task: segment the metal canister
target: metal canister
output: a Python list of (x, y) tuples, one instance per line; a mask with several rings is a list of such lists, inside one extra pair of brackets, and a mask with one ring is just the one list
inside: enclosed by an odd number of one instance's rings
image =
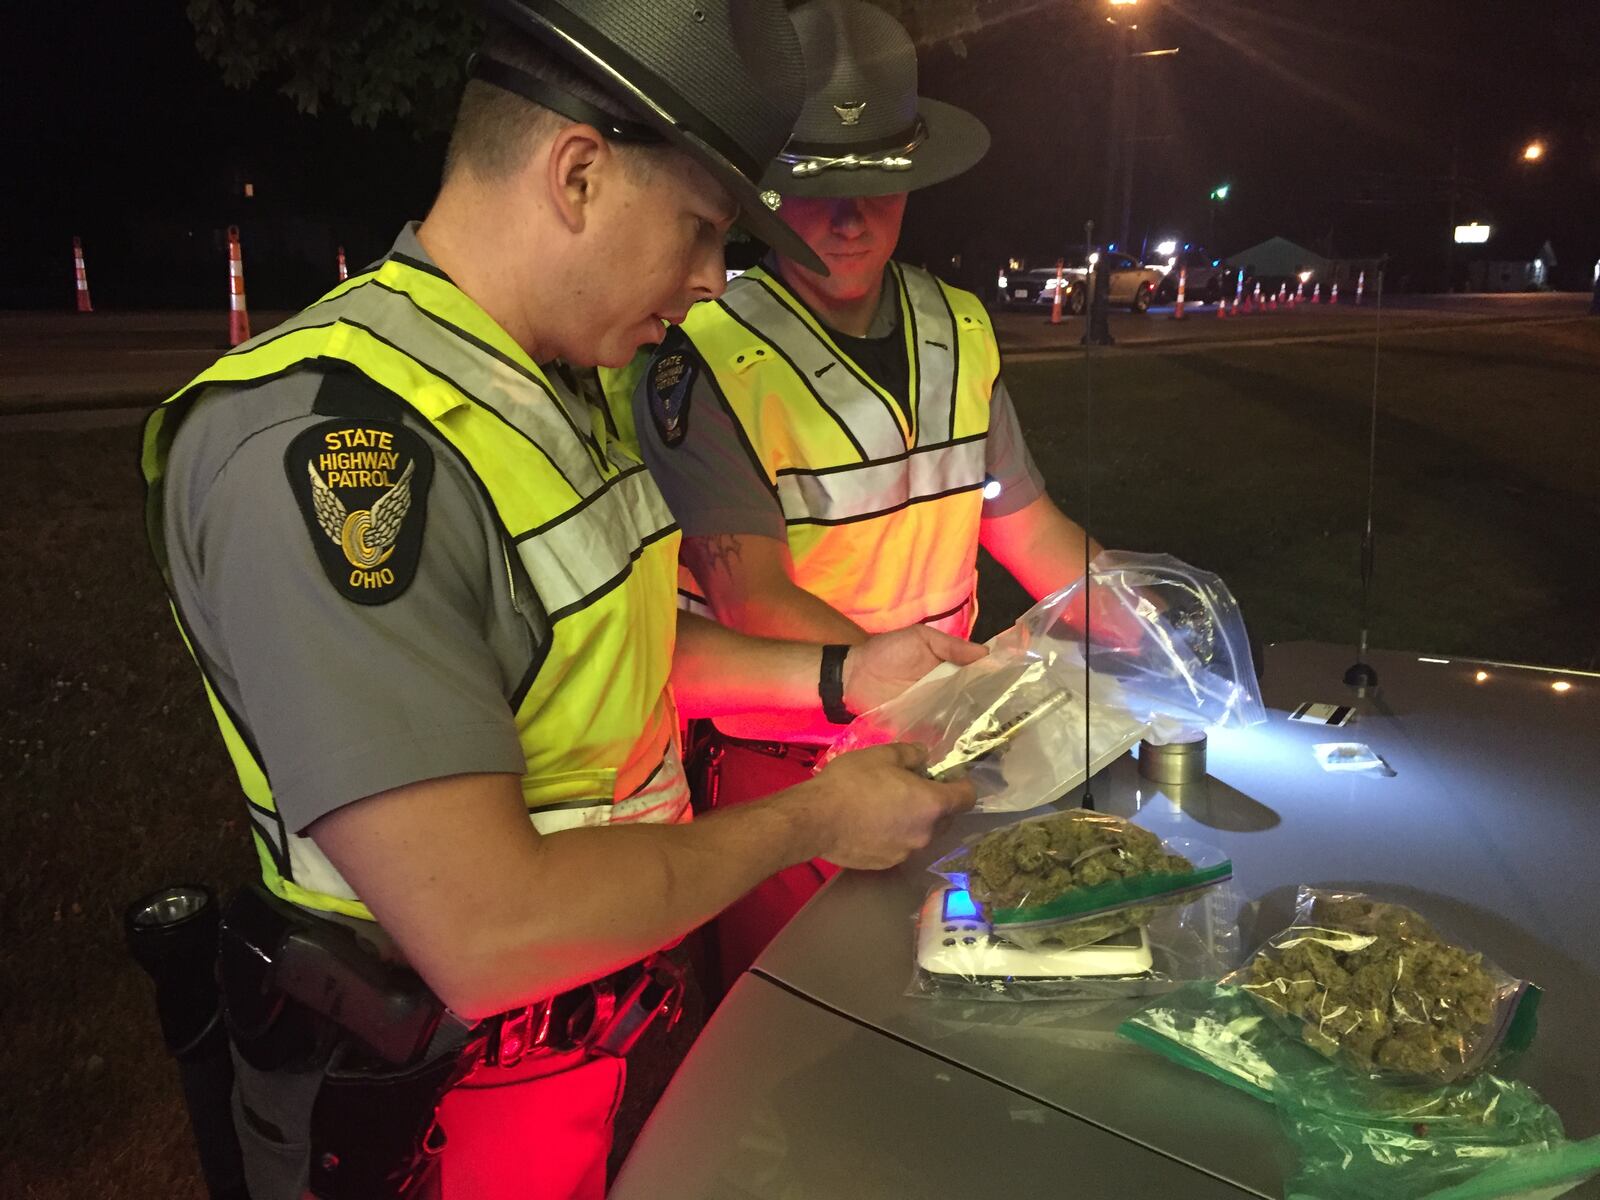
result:
[(1154, 783), (1164, 785), (1181, 785), (1205, 779), (1207, 767), (1206, 750), (1207, 738), (1201, 733), (1192, 740), (1172, 742), (1164, 745), (1155, 745), (1147, 740), (1140, 742), (1138, 758), (1139, 775)]

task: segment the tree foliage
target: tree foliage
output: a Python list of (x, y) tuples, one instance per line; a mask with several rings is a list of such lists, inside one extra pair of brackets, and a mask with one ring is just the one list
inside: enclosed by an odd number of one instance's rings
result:
[(217, 65), (226, 84), (241, 88), (269, 85), (290, 99), (300, 111), (313, 114), (329, 109), (342, 112), (358, 125), (371, 126), (389, 115), (406, 121), (425, 133), (447, 125), (463, 80), (466, 60), (476, 43), (480, 30), (471, 5), (455, 0), (188, 0), (187, 11), (201, 56)]
[[(481, 29), (468, 0), (200, 0), (186, 0), (201, 57), (215, 64), (227, 84), (241, 88), (272, 86), (305, 113), (342, 112), (358, 125), (371, 127), (384, 117), (395, 117), (426, 133), (446, 127), (464, 78), (465, 64)], [(876, 0), (905, 24), (920, 46), (956, 40), (979, 26), (979, 0)]]

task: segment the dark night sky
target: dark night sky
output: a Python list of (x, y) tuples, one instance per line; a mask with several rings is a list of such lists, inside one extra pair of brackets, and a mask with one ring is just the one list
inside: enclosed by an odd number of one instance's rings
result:
[[(1146, 48), (1181, 46), (1179, 56), (1134, 61), (1138, 106), (1133, 235), (1205, 237), (1206, 192), (1226, 179), (1235, 191), (1218, 218), (1216, 243), (1226, 253), (1276, 233), (1348, 254), (1394, 252), (1424, 283), (1429, 266), (1442, 266), (1452, 148), (1458, 146), (1459, 220), (1490, 220), (1520, 240), (1549, 237), (1576, 284), (1600, 252), (1600, 5), (1584, 0), (1513, 5), (1503, 0), (1167, 0), (1135, 35)], [(70, 235), (84, 235), (96, 297), (103, 305), (206, 303), (219, 288), (214, 230), (240, 220), (255, 251), (247, 265), (253, 302), (296, 304), (322, 290), (335, 240), (348, 246), (353, 264), (382, 250), (397, 223), (424, 210), (436, 181), (440, 146), (391, 122), (375, 131), (356, 130), (337, 114), (306, 118), (269, 90), (233, 92), (197, 56), (181, 3), (76, 0), (12, 14), (0, 50), (0, 123), (8, 164), (0, 306), (67, 304), (70, 299)], [(978, 171), (916, 197), (906, 231), (907, 256), (938, 263), (960, 252), (975, 284), (1009, 253), (1044, 253), (1075, 239), (1099, 206), (1104, 176), (1106, 69), (1113, 35), (1102, 0), (980, 0), (989, 26), (966, 39), (964, 55), (942, 46), (924, 52), (924, 91), (967, 106), (990, 125), (995, 145)], [(1517, 160), (1521, 146), (1533, 135), (1549, 141), (1550, 159), (1532, 170)], [(238, 193), (247, 178), (258, 192), (249, 202)]]

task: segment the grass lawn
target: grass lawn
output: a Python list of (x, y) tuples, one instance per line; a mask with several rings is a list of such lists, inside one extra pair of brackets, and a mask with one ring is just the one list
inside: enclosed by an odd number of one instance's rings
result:
[[(6, 434), (6, 470), (0, 474), (2, 723), (0, 837), (8, 856), (0, 902), (0, 1196), (139, 1200), (200, 1195), (170, 1065), (158, 1043), (147, 983), (121, 949), (120, 907), (140, 891), (178, 878), (229, 883), (254, 870), (239, 800), (194, 671), (177, 641), (143, 543), (133, 434), (126, 430)], [(1379, 453), (1377, 586), (1372, 635), (1375, 645), (1577, 667), (1600, 668), (1600, 561), (1595, 530), (1600, 513), (1600, 322), (1394, 338), (1384, 348)], [(1223, 576), (1263, 640), (1355, 638), (1371, 347), (1331, 344), (1104, 357), (1095, 366), (1093, 529), (1106, 545), (1169, 552)], [(1082, 514), (1083, 364), (1023, 362), (1006, 373), (1036, 457), (1062, 507)], [(633, 1128), (697, 1023), (691, 1018), (643, 1063), (622, 1131)], [(985, 629), (1006, 624), (1026, 602), (992, 570), (985, 589)]]

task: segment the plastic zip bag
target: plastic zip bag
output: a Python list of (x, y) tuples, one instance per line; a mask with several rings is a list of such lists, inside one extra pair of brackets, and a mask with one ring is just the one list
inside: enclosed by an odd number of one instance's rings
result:
[(1255, 1000), (1238, 987), (1195, 982), (1169, 992), (1123, 1022), (1118, 1034), (1167, 1058), (1275, 1105), (1284, 1131), (1298, 1149), (1299, 1163), (1285, 1190), (1290, 1200), (1368, 1200), (1379, 1196), (1407, 1200), (1510, 1200), (1514, 1197), (1554, 1196), (1600, 1170), (1600, 1138), (1581, 1143), (1566, 1143), (1558, 1115), (1529, 1087), (1485, 1072), (1469, 1080), (1434, 1086), (1406, 1085), (1356, 1072), (1336, 1061), (1331, 1063), (1263, 1012)]
[(1415, 911), (1361, 894), (1300, 888), (1294, 924), (1268, 941), (1241, 970), (1222, 982), (1237, 985), (1317, 1051), (1365, 1073), (1443, 1082), (1464, 1078), (1488, 1066), (1505, 1048), (1518, 1049), (1532, 1039), (1539, 991), (1468, 950), (1445, 940)]
[[(1087, 577), (1037, 603), (1016, 624), (989, 641), (989, 656), (963, 667), (943, 666), (885, 705), (860, 716), (823, 756), (823, 762), (850, 750), (891, 741), (908, 741), (927, 748), (932, 775), (970, 778), (978, 791), (978, 811), (1024, 811), (1056, 799), (1147, 737), (1158, 743), (1188, 738), (1208, 728), (1253, 724), (1265, 719), (1244, 626), (1236, 604), (1220, 580), (1168, 556), (1107, 553), (1096, 558)], [(1088, 651), (1083, 638), (1086, 610), (1090, 614)], [(1085, 701), (1085, 657), (1090, 676)]]
[(1199, 893), (1233, 877), (1231, 861), (1214, 848), (1181, 839), (1166, 844), (1150, 832), (1116, 816), (1077, 808), (1026, 819), (965, 840), (957, 849), (932, 865), (929, 870), (967, 889), (993, 935), (1026, 949), (1082, 947), (1148, 924), (1160, 910), (1193, 900)]
[[(1433, 1087), (1386, 1086), (1327, 1065), (1285, 1087), (1277, 1098), (1281, 1125), (1298, 1149), (1299, 1164), (1286, 1189), (1289, 1195), (1326, 1200), (1364, 1200), (1376, 1196), (1421, 1200), (1441, 1193), (1503, 1198), (1523, 1192), (1529, 1184), (1569, 1172), (1572, 1144), (1566, 1142), (1559, 1115), (1526, 1085), (1485, 1073), (1462, 1083)], [(1591, 1168), (1600, 1168), (1600, 1145), (1586, 1154)]]
[[(1113, 973), (1097, 963), (1093, 975), (1074, 970), (1069, 966), (1082, 956), (1055, 954), (1019, 965), (1006, 954), (995, 954), (989, 939), (981, 937), (969, 947), (962, 938), (940, 948), (936, 962), (924, 962), (920, 955), (905, 995), (939, 1000), (1105, 1002), (1164, 994), (1191, 981), (1213, 979), (1236, 968), (1242, 956), (1238, 918), (1244, 900), (1232, 886), (1224, 882), (1188, 904), (1160, 911), (1143, 930), (1143, 939), (1130, 938), (1131, 944), (1142, 948), (1142, 955), (1127, 953), (1127, 943), (1120, 947), (1138, 969)], [(1104, 1005), (1083, 1006), (1081, 1016), (1096, 1011)], [(1054, 1010), (1063, 1011), (1069, 1006), (1059, 1003)]]

